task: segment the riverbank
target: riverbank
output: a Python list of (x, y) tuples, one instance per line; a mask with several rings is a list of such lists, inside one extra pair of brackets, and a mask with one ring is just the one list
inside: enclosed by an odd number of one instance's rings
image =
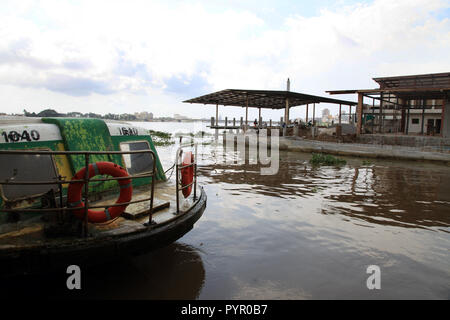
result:
[(280, 137), (280, 150), (307, 152), (317, 152), (338, 155), (353, 156), (369, 158), (378, 158), (402, 160), (414, 160), (439, 162), (445, 164), (450, 165), (450, 152), (424, 150), (421, 148), (404, 146), (392, 145), (360, 144), (362, 143), (339, 143), (319, 141), (309, 140), (298, 137)]

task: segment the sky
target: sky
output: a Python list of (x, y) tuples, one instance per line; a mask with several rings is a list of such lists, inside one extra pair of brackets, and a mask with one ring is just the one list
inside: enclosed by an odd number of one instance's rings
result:
[[(158, 116), (172, 116), (176, 113), (196, 118), (215, 116), (215, 107), (182, 103), (184, 100), (223, 89), (246, 89), (285, 90), (287, 77), (291, 79), (291, 91), (327, 96), (326, 90), (376, 88), (373, 77), (443, 72), (450, 72), (450, 0), (296, 1), (275, 0), (144, 1), (84, 0), (20, 1), (0, 0), (0, 113), (38, 112), (49, 107), (60, 112), (130, 113), (146, 111)], [(238, 107), (220, 107), (219, 113), (230, 118), (245, 116), (245, 109)], [(279, 119), (283, 111), (262, 110), (263, 118)], [(291, 118), (305, 116), (305, 107), (291, 108)], [(318, 115), (325, 106), (336, 114), (339, 106), (320, 104), (315, 111)], [(331, 96), (356, 102), (356, 95)], [(257, 108), (249, 111), (249, 119), (257, 118)]]

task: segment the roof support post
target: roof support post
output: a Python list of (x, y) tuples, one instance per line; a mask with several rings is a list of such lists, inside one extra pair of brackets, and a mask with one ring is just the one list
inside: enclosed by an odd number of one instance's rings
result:
[(218, 104), (216, 104), (216, 126), (218, 126)]
[(406, 117), (406, 100), (404, 99), (402, 99), (401, 112), (401, 118), (400, 129), (401, 133), (405, 133), (406, 123), (405, 119)]
[(396, 103), (394, 111), (394, 123), (396, 128), (396, 132), (398, 133), (397, 112), (399, 104), (399, 99), (397, 94), (396, 99)]
[(408, 107), (407, 112), (406, 127), (406, 135), (408, 135), (409, 131), (410, 114), (410, 101), (409, 99), (407, 105)]
[(375, 113), (375, 98), (372, 98), (373, 103), (372, 108), (372, 132), (370, 133), (374, 134), (374, 128), (375, 116), (374, 111)]
[(262, 120), (261, 115), (261, 106), (259, 109), (259, 113), (258, 124), (259, 128), (263, 127), (261, 125)]
[(382, 128), (383, 116), (382, 112), (383, 108), (383, 92), (381, 92), (380, 108), (379, 113), (379, 132), (381, 135), (382, 131)]
[(306, 107), (306, 123), (308, 123), (308, 118), (309, 104), (307, 104)]
[(246, 115), (245, 120), (244, 133), (247, 129), (248, 123), (248, 103), (249, 105), (248, 99), (248, 95), (246, 95)]
[(313, 116), (312, 121), (314, 127), (315, 125), (315, 103), (313, 103)]
[[(446, 117), (449, 117), (450, 115), (446, 115), (445, 113), (446, 105), (448, 102), (449, 100), (447, 95), (443, 100), (442, 98), (441, 121), (440, 136), (443, 137), (444, 137), (444, 129), (448, 132), (448, 128), (447, 130), (445, 124)], [(446, 135), (445, 135), (446, 138), (448, 136)]]
[(358, 92), (358, 104), (356, 110), (356, 119), (357, 123), (356, 132), (357, 135), (360, 135), (362, 130), (362, 122), (363, 104), (363, 93)]
[(342, 106), (343, 105), (339, 104), (339, 125), (341, 125), (341, 110)]
[(423, 136), (424, 132), (424, 128), (425, 114), (425, 105), (426, 101), (424, 98), (422, 101), (422, 111), (421, 128), (421, 133)]
[(289, 100), (290, 99), (286, 98), (285, 114), (284, 121), (285, 119), (286, 127), (289, 123)]
[(353, 123), (352, 122), (352, 107), (353, 106), (349, 105), (349, 124)]

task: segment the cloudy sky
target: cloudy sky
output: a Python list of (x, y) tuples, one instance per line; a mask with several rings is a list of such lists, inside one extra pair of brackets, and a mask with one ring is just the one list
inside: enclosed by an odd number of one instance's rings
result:
[[(209, 117), (215, 114), (215, 107), (184, 104), (180, 101), (214, 91), (230, 88), (285, 90), (287, 76), (291, 78), (291, 90), (327, 96), (325, 90), (377, 87), (371, 78), (378, 76), (401, 75), (450, 71), (450, 0), (391, 0), (357, 1), (345, 0), (293, 1), (282, 0), (134, 1), (103, 1), (99, 0), (79, 1), (14, 1), (0, 0), (0, 112), (20, 113), (24, 110), (37, 112), (45, 108), (53, 108), (60, 112), (130, 113), (144, 111), (153, 112), (155, 116), (171, 116), (175, 113), (196, 117)], [(239, 117), (244, 115), (243, 108), (227, 108), (226, 115)], [(282, 111), (263, 111), (263, 117), (280, 118)], [(292, 116), (304, 116), (304, 108), (292, 108)], [(335, 96), (339, 98), (355, 100), (355, 96)], [(256, 116), (257, 110), (252, 110), (250, 117)]]

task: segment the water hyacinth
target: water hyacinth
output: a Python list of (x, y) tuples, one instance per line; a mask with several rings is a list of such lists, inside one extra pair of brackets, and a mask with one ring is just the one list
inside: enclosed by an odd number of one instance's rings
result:
[(310, 163), (315, 166), (326, 165), (332, 166), (331, 165), (337, 166), (346, 164), (346, 160), (335, 157), (331, 155), (325, 154), (320, 153), (320, 154), (313, 153), (310, 162)]

